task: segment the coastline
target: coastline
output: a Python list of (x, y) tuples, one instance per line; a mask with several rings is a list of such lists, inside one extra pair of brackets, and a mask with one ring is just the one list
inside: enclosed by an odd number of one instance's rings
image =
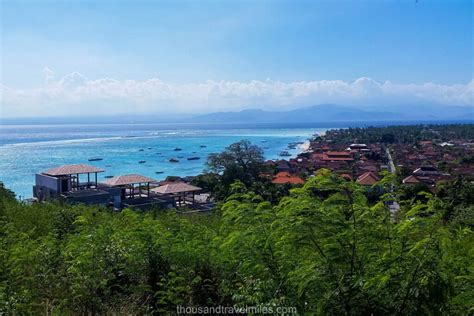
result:
[[(31, 188), (34, 183), (34, 174), (60, 165), (86, 163), (105, 170), (99, 177), (100, 182), (108, 177), (122, 174), (137, 173), (161, 181), (168, 176), (187, 176), (201, 174), (208, 154), (221, 151), (228, 145), (242, 139), (248, 139), (262, 148), (266, 159), (281, 159), (278, 154), (284, 150), (289, 150), (292, 155), (284, 159), (294, 158), (306, 150), (308, 140), (314, 132), (321, 132), (326, 129), (320, 127), (285, 129), (205, 130), (193, 131), (189, 130), (175, 131), (171, 135), (169, 130), (132, 130), (127, 128), (112, 135), (106, 127), (101, 131), (95, 130), (88, 132), (81, 130), (71, 130), (66, 135), (69, 139), (57, 139), (57, 134), (63, 133), (62, 129), (24, 128), (8, 135), (10, 144), (0, 145), (0, 154), (3, 158), (0, 162), (0, 179), (21, 198), (29, 198), (32, 194)], [(17, 156), (30, 157), (19, 166)], [(87, 161), (95, 157), (104, 158), (100, 161)], [(171, 158), (179, 159), (179, 163), (169, 163)], [(296, 145), (294, 149), (286, 148), (291, 142)], [(188, 160), (186, 158), (200, 156), (199, 160)], [(175, 147), (184, 148), (178, 153), (174, 151)], [(106, 137), (97, 137), (104, 133)], [(6, 172), (6, 170), (15, 170), (15, 172)], [(305, 144), (295, 144), (302, 141)], [(207, 145), (203, 149), (200, 145)]]
[(300, 144), (297, 146), (300, 151), (298, 154), (304, 153), (309, 151), (310, 149), (310, 141), (309, 139), (305, 141), (301, 144)]

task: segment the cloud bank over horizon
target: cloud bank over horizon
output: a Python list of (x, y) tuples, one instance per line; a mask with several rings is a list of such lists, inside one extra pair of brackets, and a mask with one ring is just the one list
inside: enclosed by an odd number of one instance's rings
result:
[(461, 84), (444, 85), (428, 82), (422, 84), (382, 82), (369, 78), (363, 77), (351, 82), (340, 80), (329, 80), (288, 82), (269, 80), (255, 80), (243, 82), (235, 81), (208, 81), (192, 83), (173, 83), (154, 78), (140, 81), (134, 80), (118, 80), (110, 78), (89, 79), (81, 73), (75, 72), (58, 79), (50, 68), (43, 68), (44, 84), (35, 88), (22, 89), (0, 85), (2, 118), (73, 116), (99, 116), (129, 114), (176, 114), (183, 113), (196, 114), (220, 111), (237, 111), (250, 108), (259, 108), (267, 110), (287, 110), (306, 106), (331, 103), (357, 107), (393, 108), (400, 105), (435, 104), (439, 105), (474, 106), (474, 79), (469, 82)]

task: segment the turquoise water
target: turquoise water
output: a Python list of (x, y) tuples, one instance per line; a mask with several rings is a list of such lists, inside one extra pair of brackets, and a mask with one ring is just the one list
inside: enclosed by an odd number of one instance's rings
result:
[[(206, 158), (209, 153), (219, 152), (232, 143), (245, 138), (262, 148), (267, 159), (276, 159), (282, 150), (287, 150), (288, 142), (305, 141), (315, 133), (323, 133), (326, 129), (319, 128), (227, 128), (214, 129), (202, 125), (171, 129), (167, 126), (145, 125), (88, 125), (65, 126), (60, 125), (40, 126), (0, 126), (0, 180), (20, 198), (28, 198), (32, 196), (32, 186), (34, 182), (34, 174), (59, 165), (82, 163), (94, 165), (106, 170), (99, 178), (103, 180), (105, 176), (111, 176), (132, 173), (138, 173), (159, 180), (171, 175), (179, 176), (196, 175), (204, 171)], [(180, 163), (169, 163), (170, 158), (177, 158)], [(301, 149), (289, 150), (292, 155), (296, 155)], [(103, 158), (103, 160), (88, 162), (89, 158)], [(200, 157), (200, 159), (188, 161), (187, 157)], [(173, 151), (178, 147), (182, 151)], [(164, 173), (156, 175), (156, 171)], [(207, 146), (201, 149), (201, 145)]]

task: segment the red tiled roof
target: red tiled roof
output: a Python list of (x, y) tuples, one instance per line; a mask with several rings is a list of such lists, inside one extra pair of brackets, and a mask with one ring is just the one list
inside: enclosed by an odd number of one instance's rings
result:
[(176, 183), (171, 183), (161, 186), (152, 189), (151, 191), (156, 193), (165, 194), (171, 194), (188, 192), (197, 191), (201, 190), (201, 188), (187, 184), (183, 182), (174, 182)]
[(349, 157), (337, 157), (331, 156), (333, 157), (327, 157), (329, 156), (325, 155), (322, 160), (327, 161), (353, 161), (353, 158)]
[(357, 166), (359, 170), (364, 171), (370, 171), (375, 172), (379, 169), (375, 166), (371, 165), (367, 165), (365, 166)]
[[(163, 186), (170, 183), (174, 183), (178, 181), (164, 180), (163, 181), (159, 181), (158, 184), (159, 186)], [(181, 180), (180, 182), (182, 182)]]
[(368, 171), (370, 172), (367, 172), (358, 177), (357, 181), (356, 182), (362, 185), (372, 185), (379, 181), (379, 177), (372, 172)]
[(327, 151), (326, 154), (328, 156), (342, 156), (351, 157), (351, 153), (346, 151)]
[(50, 169), (41, 173), (49, 175), (53, 176), (68, 175), (76, 174), (95, 173), (103, 172), (105, 171), (94, 166), (83, 164), (74, 164), (70, 165), (65, 165)]
[(350, 153), (351, 152), (341, 152), (333, 151), (329, 151), (321, 155), (322, 160), (329, 161), (353, 161), (353, 159)]
[(291, 177), (291, 174), (288, 172), (287, 172), (281, 171), (283, 172), (279, 172), (274, 176), (277, 177)]
[(322, 159), (327, 156), (323, 155), (325, 154), (320, 153), (315, 153), (311, 155), (312, 159)]
[(324, 160), (331, 161), (351, 161), (354, 159), (350, 158), (340, 158), (330, 157), (326, 157), (328, 158), (324, 158)]
[(346, 173), (342, 173), (340, 176), (346, 179), (351, 181), (352, 180), (352, 176), (350, 174)]
[(115, 186), (126, 185), (130, 184), (143, 183), (156, 182), (156, 180), (141, 175), (135, 174), (131, 174), (127, 175), (123, 175), (114, 177), (106, 180), (104, 183), (110, 186)]
[(412, 175), (411, 175), (407, 177), (402, 180), (402, 183), (407, 184), (411, 184), (418, 183), (421, 181), (418, 178)]
[(292, 183), (290, 184), (303, 184), (304, 182), (305, 181), (301, 178), (297, 176), (293, 176), (287, 172), (279, 172), (274, 178), (272, 181), (272, 183), (277, 184)]

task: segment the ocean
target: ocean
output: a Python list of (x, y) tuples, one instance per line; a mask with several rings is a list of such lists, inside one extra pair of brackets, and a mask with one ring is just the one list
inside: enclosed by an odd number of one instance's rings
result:
[[(251, 125), (167, 124), (97, 124), (93, 125), (0, 125), (0, 180), (8, 188), (14, 191), (19, 199), (32, 198), (32, 187), (37, 173), (59, 165), (86, 163), (105, 169), (104, 173), (99, 174), (99, 180), (103, 180), (108, 176), (136, 173), (162, 181), (168, 176), (191, 176), (203, 172), (208, 154), (222, 151), (227, 146), (242, 139), (247, 139), (262, 148), (266, 159), (278, 159), (280, 151), (287, 150), (293, 157), (300, 152), (302, 148), (288, 149), (288, 143), (306, 141), (316, 133), (322, 133), (328, 129), (315, 126), (292, 127), (284, 127), (273, 124), (264, 126)], [(179, 159), (178, 163), (168, 162), (172, 158)], [(187, 160), (188, 157), (199, 157), (199, 160)], [(94, 158), (103, 158), (99, 161), (88, 161)], [(174, 150), (181, 147), (181, 151)]]

